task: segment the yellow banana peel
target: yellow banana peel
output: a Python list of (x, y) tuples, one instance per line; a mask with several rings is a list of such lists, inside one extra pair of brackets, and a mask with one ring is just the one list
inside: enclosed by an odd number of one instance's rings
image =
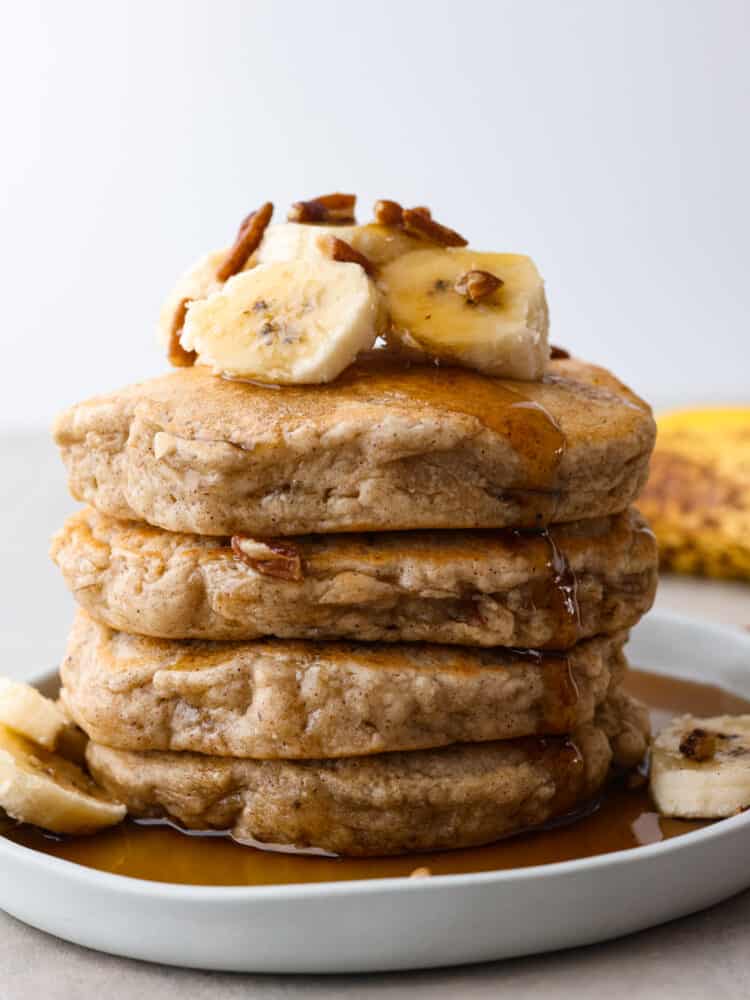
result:
[(658, 435), (648, 483), (637, 505), (650, 521), (659, 542), (661, 567), (666, 570), (721, 578), (750, 580), (750, 407), (713, 407), (669, 412), (658, 418)]

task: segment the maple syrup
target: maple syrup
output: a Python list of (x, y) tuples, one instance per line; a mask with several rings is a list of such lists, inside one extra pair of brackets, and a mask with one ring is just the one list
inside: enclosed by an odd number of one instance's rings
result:
[[(515, 472), (505, 491), (510, 496), (520, 495), (524, 498), (519, 515), (521, 527), (530, 527), (553, 520), (558, 501), (557, 472), (566, 448), (566, 438), (557, 421), (542, 404), (524, 393), (522, 382), (486, 376), (474, 371), (431, 363), (415, 363), (381, 349), (364, 353), (334, 381), (325, 384), (269, 386), (236, 378), (226, 379), (231, 384), (241, 384), (246, 404), (248, 395), (258, 401), (269, 394), (273, 395), (272, 420), (285, 425), (295, 424), (303, 415), (309, 417), (313, 405), (319, 410), (356, 400), (381, 405), (392, 403), (427, 405), (439, 410), (471, 416), (506, 440), (514, 455)], [(366, 526), (352, 526), (349, 530), (367, 530)]]
[[(613, 784), (596, 803), (547, 827), (480, 848), (386, 858), (351, 859), (269, 852), (239, 845), (221, 834), (188, 834), (164, 823), (128, 821), (120, 826), (91, 837), (56, 838), (29, 827), (17, 826), (6, 835), (18, 844), (99, 870), (143, 879), (185, 884), (250, 886), (340, 881), (410, 875), (415, 869), (427, 867), (433, 875), (510, 869), (585, 858), (669, 839), (706, 826), (707, 822), (674, 820), (657, 816), (645, 787), (631, 789), (623, 782)], [(655, 729), (674, 715), (689, 712), (700, 715), (750, 712), (750, 702), (713, 686), (634, 670), (628, 675), (627, 688), (651, 707)]]

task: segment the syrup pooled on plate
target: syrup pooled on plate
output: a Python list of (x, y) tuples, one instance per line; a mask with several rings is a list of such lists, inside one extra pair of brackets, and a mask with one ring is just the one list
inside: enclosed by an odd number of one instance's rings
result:
[[(705, 822), (672, 820), (657, 816), (646, 787), (631, 789), (623, 782), (613, 784), (592, 807), (553, 825), (480, 848), (387, 858), (349, 859), (272, 852), (239, 845), (221, 834), (186, 834), (164, 823), (138, 823), (131, 821), (92, 837), (56, 838), (30, 827), (16, 826), (5, 835), (14, 842), (50, 855), (103, 871), (154, 881), (217, 886), (247, 886), (340, 881), (410, 875), (415, 869), (426, 867), (435, 875), (501, 870), (580, 859), (669, 839), (709, 825)], [(654, 726), (657, 730), (672, 716), (690, 712), (701, 716), (750, 712), (750, 702), (713, 686), (632, 670), (625, 685), (651, 707)]]

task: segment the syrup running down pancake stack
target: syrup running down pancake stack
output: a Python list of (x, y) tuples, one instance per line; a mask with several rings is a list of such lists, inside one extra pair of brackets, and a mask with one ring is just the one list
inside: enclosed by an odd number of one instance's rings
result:
[[(90, 739), (86, 758), (93, 777), (138, 817), (165, 817), (189, 829), (227, 830), (241, 842), (354, 855), (389, 854), (483, 844), (574, 812), (594, 799), (611, 776), (641, 763), (649, 737), (646, 711), (623, 691), (627, 632), (651, 606), (656, 584), (656, 543), (633, 503), (645, 480), (655, 432), (649, 407), (605, 370), (563, 356), (547, 362), (543, 377), (518, 379), (422, 360), (391, 348), (365, 352), (328, 382), (272, 385), (217, 377), (187, 341), (171, 353), (181, 366), (166, 376), (79, 404), (60, 416), (55, 429), (74, 496), (88, 505), (72, 516), (53, 541), (53, 556), (80, 605), (62, 669), (62, 702)], [(217, 295), (219, 254), (200, 295)], [(402, 241), (427, 239), (402, 225), (393, 238)], [(336, 267), (366, 267), (349, 256)]]

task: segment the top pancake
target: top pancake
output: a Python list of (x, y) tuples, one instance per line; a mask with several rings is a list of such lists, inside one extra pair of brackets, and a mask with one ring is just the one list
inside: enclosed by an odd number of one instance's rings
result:
[(649, 407), (605, 370), (572, 359), (553, 361), (543, 382), (496, 380), (468, 370), (406, 365), (383, 352), (372, 352), (329, 385), (273, 388), (222, 380), (198, 365), (76, 405), (58, 418), (54, 432), (69, 472), (72, 495), (117, 518), (140, 519), (167, 530), (212, 535), (243, 533), (270, 535), (411, 529), (529, 527), (611, 514), (625, 509), (643, 485), (656, 431)]

